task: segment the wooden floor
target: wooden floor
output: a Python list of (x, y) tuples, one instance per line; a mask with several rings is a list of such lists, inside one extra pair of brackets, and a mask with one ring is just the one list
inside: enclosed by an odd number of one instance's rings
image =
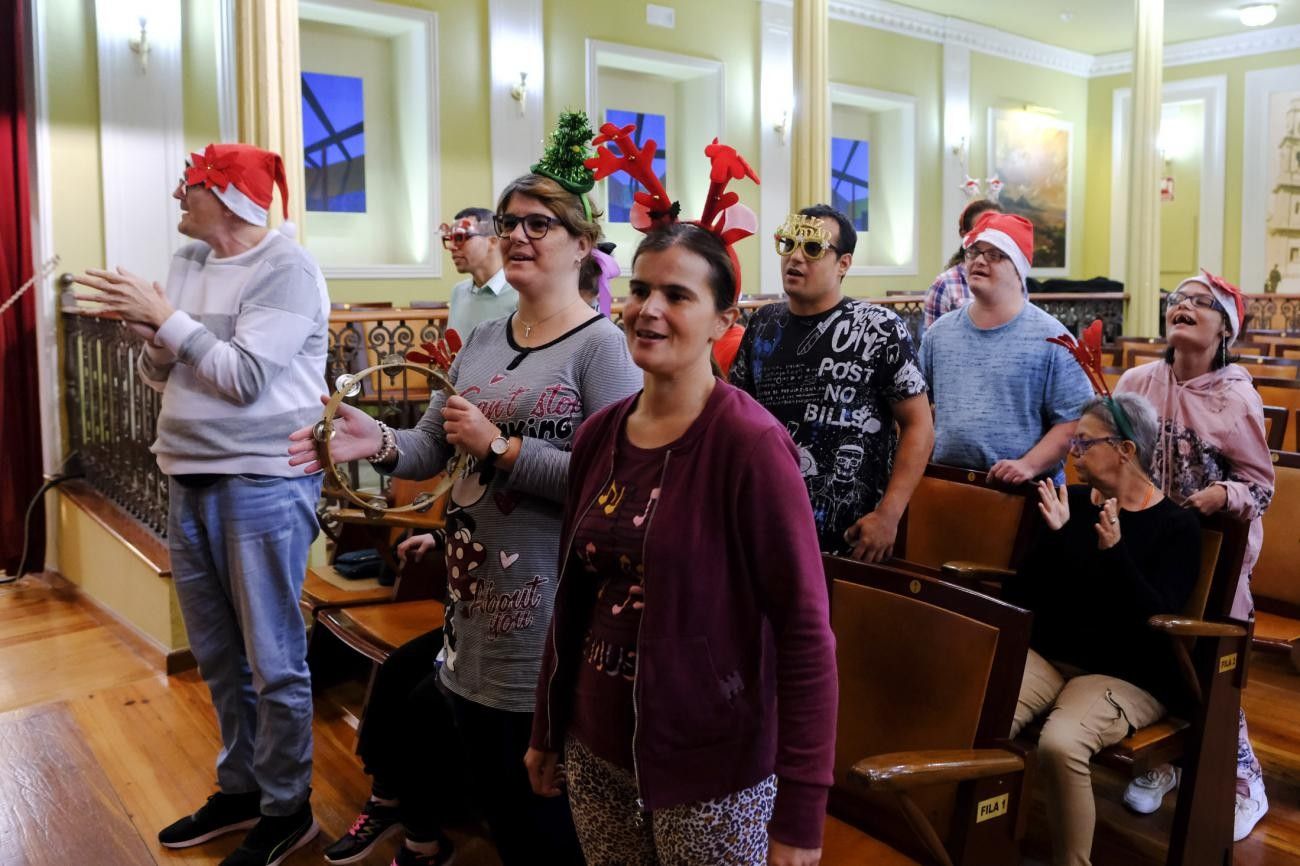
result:
[[(206, 688), (194, 672), (168, 678), (157, 673), (73, 594), (39, 575), (0, 589), (0, 866), (216, 864), (238, 843), (238, 834), (184, 851), (165, 851), (156, 842), (157, 829), (201, 804), (212, 791), (213, 761), (220, 743)], [(1266, 771), (1271, 808), (1253, 836), (1234, 848), (1236, 866), (1300, 866), (1300, 677), (1281, 659), (1255, 657), (1245, 701), (1255, 745)], [(348, 717), (330, 696), (321, 696), (316, 705), (313, 805), (322, 835), (289, 863), (319, 863), (325, 844), (346, 830), (370, 787), (353, 752), (355, 732)], [(1118, 806), (1122, 779), (1098, 777), (1100, 824), (1094, 861), (1099, 866), (1160, 862), (1160, 836), (1170, 819), (1170, 805), (1153, 817), (1136, 819)], [(463, 866), (491, 866), (497, 861), (488, 843), (479, 836), (456, 834)], [(1026, 848), (1031, 857), (1046, 859), (1042, 823), (1034, 820)], [(388, 864), (394, 847), (392, 842), (366, 860), (366, 866)]]
[[(239, 843), (239, 833), (183, 851), (168, 851), (157, 844), (157, 830), (202, 804), (215, 789), (213, 764), (220, 743), (207, 688), (194, 671), (168, 678), (155, 671), (73, 594), (38, 575), (0, 588), (0, 866), (70, 866), (147, 866), (151, 864), (215, 865)], [(348, 828), (369, 792), (369, 782), (354, 754), (355, 732), (348, 716), (328, 697), (318, 697), (314, 725), (315, 749), (312, 805), (322, 831), (318, 839), (290, 860), (290, 864), (322, 863), (324, 847)], [(456, 862), (474, 866), (498, 864), (490, 845), (480, 837), (453, 834), (463, 849)], [(396, 844), (391, 841), (364, 861), (365, 866), (389, 864)]]

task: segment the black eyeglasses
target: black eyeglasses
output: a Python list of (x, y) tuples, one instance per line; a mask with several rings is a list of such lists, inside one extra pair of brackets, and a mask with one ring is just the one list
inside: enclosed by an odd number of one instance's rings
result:
[(1107, 443), (1118, 444), (1124, 441), (1123, 437), (1115, 436), (1098, 437), (1094, 438), (1075, 436), (1069, 440), (1069, 453), (1076, 458), (1082, 458), (1090, 448), (1100, 443)]
[(1208, 294), (1192, 294), (1182, 291), (1175, 291), (1167, 296), (1167, 308), (1171, 309), (1184, 302), (1201, 309), (1211, 309), (1223, 312), (1223, 308), (1213, 296)]
[(976, 247), (972, 246), (963, 251), (963, 258), (966, 263), (972, 263), (982, 255), (987, 263), (991, 265), (995, 265), (1009, 258), (1007, 254), (996, 248), (990, 246), (984, 247)]
[(497, 214), (493, 216), (494, 228), (498, 236), (504, 238), (509, 237), (522, 222), (527, 238), (536, 240), (544, 238), (548, 233), (550, 228), (554, 225), (564, 223), (560, 218), (538, 214), (529, 214), (523, 217), (512, 214)]
[(802, 246), (804, 257), (809, 260), (818, 260), (824, 255), (827, 249), (839, 251), (834, 245), (810, 238), (798, 238), (782, 234), (775, 234), (776, 251), (780, 256), (787, 257), (793, 254), (796, 248)]

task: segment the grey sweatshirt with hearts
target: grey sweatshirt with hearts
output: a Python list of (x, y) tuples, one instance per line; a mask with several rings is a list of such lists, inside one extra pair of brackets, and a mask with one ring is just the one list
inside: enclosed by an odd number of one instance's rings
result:
[[(453, 486), (447, 513), (447, 569), (449, 582), (442, 681), (457, 695), (495, 709), (517, 712), (533, 711), (537, 679), (553, 605), (561, 525), (572, 439), (582, 421), (602, 408), (636, 392), (642, 385), (642, 372), (632, 363), (622, 331), (610, 321), (598, 316), (544, 346), (526, 349), (514, 343), (508, 317), (480, 324), (470, 334), (448, 374), (458, 391), (508, 436), (522, 437), (522, 448), (510, 472), (475, 465)], [(441, 413), (447, 398), (439, 391), (414, 429), (396, 432), (399, 457), (392, 474), (421, 480), (442, 471), (453, 453), (444, 436)]]

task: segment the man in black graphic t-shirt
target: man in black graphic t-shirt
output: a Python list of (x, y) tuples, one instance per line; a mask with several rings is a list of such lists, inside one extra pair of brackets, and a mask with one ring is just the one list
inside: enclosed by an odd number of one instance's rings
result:
[(762, 307), (753, 315), (731, 370), (731, 382), (752, 395), (786, 425), (800, 452), (800, 462), (817, 523), (822, 550), (877, 562), (892, 554), (898, 522), (925, 468), (933, 443), (933, 427), (924, 378), (916, 364), (911, 341), (903, 321), (888, 309), (842, 296), (841, 282), (851, 263), (857, 235), (849, 220), (829, 206), (817, 205), (790, 216), (775, 236), (787, 301)]

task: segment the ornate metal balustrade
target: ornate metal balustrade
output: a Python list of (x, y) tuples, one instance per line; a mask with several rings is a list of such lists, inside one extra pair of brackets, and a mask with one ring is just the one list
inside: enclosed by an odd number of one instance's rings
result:
[[(166, 534), (167, 484), (148, 448), (154, 439), (160, 395), (143, 384), (135, 369), (141, 344), (120, 322), (91, 317), (73, 308), (63, 313), (64, 335), (65, 399), (71, 447), (81, 454), (88, 482), (160, 536)], [(446, 309), (353, 309), (332, 312), (329, 330), (329, 354), (322, 389), (332, 390), (340, 374), (360, 371), (393, 354), (403, 354), (422, 343), (442, 337), (447, 315)], [(429, 397), (428, 384), (419, 374), (379, 374), (366, 377), (360, 393), (348, 401), (398, 427), (412, 426), (424, 411)], [(1124, 295), (1035, 295), (1032, 299), (1076, 333), (1098, 316), (1104, 321), (1108, 340), (1121, 333)], [(920, 295), (903, 295), (875, 301), (896, 311), (916, 339), (924, 313)], [(775, 297), (764, 297), (742, 302), (742, 321)], [(1278, 305), (1290, 304), (1286, 314), (1296, 318), (1295, 299), (1269, 296)], [(616, 302), (612, 317), (621, 321), (622, 305)]]
[(63, 340), (65, 380), (65, 402), (71, 450), (79, 451), (87, 482), (159, 535), (165, 534), (167, 513), (167, 480), (158, 469), (149, 447), (155, 437), (155, 420), (159, 411), (160, 395), (143, 384), (135, 369), (141, 343), (122, 323), (65, 311)]

